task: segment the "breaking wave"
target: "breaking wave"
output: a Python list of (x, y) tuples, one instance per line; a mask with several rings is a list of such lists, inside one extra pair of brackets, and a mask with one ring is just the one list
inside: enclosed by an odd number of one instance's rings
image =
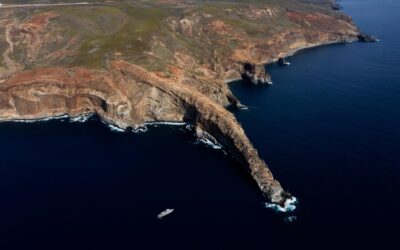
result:
[(69, 117), (69, 121), (72, 122), (76, 122), (83, 123), (88, 121), (93, 115), (94, 114), (85, 114), (87, 115), (82, 115), (75, 117)]
[[(66, 114), (61, 115), (35, 119), (17, 119), (6, 121), (0, 121), (1, 122), (13, 122), (28, 123), (43, 122), (55, 120), (64, 120), (68, 121), (72, 123), (85, 123), (95, 115), (91, 112), (90, 114), (86, 114), (78, 116), (73, 117)], [(185, 128), (189, 130), (193, 129), (193, 125), (186, 122), (159, 121), (155, 122), (148, 122), (144, 123), (144, 125), (137, 128), (133, 128), (131, 132), (138, 133), (144, 133), (148, 131), (148, 126), (152, 126), (157, 127), (158, 125), (167, 126), (185, 126)], [(126, 131), (125, 129), (121, 128), (116, 125), (100, 119), (102, 123), (103, 123), (109, 127), (111, 131), (120, 133)], [(213, 144), (213, 148), (219, 148), (215, 145), (210, 141), (204, 143), (209, 144)]]
[(191, 125), (185, 122), (178, 122), (162, 121), (158, 121), (156, 122), (148, 122), (144, 123), (144, 125), (137, 128), (133, 128), (132, 131), (132, 132), (137, 133), (143, 133), (148, 131), (148, 126), (152, 126), (156, 127), (160, 125), (163, 126), (189, 126)]
[(120, 133), (125, 132), (125, 130), (121, 128), (120, 128), (117, 126), (111, 124), (107, 124), (107, 125), (110, 129), (110, 130), (114, 132), (118, 132)]
[(18, 119), (6, 121), (1, 121), (4, 122), (14, 122), (29, 123), (42, 122), (54, 120), (60, 120), (67, 119), (70, 117), (67, 115), (59, 115), (61, 116), (56, 116), (43, 118), (35, 119)]
[(291, 198), (287, 199), (286, 200), (283, 207), (277, 204), (268, 202), (265, 202), (265, 207), (273, 210), (278, 212), (282, 212), (284, 213), (289, 212), (293, 212), (296, 208), (298, 204), (298, 201), (296, 197), (292, 196)]
[(7, 121), (0, 121), (3, 122), (13, 122), (28, 123), (43, 122), (55, 120), (66, 120), (72, 122), (86, 122), (94, 115), (92, 114), (88, 114), (72, 117), (66, 114), (62, 115), (35, 119), (16, 119)]
[(139, 127), (135, 129), (136, 128), (132, 129), (133, 134), (134, 133), (144, 133), (148, 131), (148, 130), (147, 126), (141, 126), (143, 127)]
[(175, 126), (184, 126), (188, 124), (185, 122), (172, 122), (164, 121), (160, 121), (158, 122), (147, 122), (146, 121), (145, 126), (149, 125), (152, 126), (160, 125)]
[(284, 222), (286, 223), (290, 223), (294, 222), (298, 219), (297, 216), (295, 216), (291, 215), (293, 216), (288, 216), (284, 218)]
[(205, 145), (214, 149), (219, 150), (223, 148), (219, 143), (215, 143), (210, 140), (206, 138), (199, 138), (197, 141), (197, 143), (201, 143)]
[(249, 108), (245, 105), (242, 104), (237, 107), (241, 110), (248, 110)]

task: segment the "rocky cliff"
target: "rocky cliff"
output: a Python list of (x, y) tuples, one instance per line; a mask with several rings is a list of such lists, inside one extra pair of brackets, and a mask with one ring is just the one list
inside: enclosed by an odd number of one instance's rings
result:
[(274, 203), (283, 204), (290, 195), (286, 193), (260, 157), (236, 119), (225, 107), (240, 104), (225, 82), (239, 77), (245, 64), (256, 64), (256, 74), (263, 74), (264, 64), (292, 54), (299, 49), (331, 43), (357, 40), (360, 33), (350, 18), (332, 9), (332, 2), (287, 0), (283, 1), (210, 1), (159, 0), (155, 1), (123, 1), (99, 3), (82, 7), (53, 7), (4, 9), (0, 13), (0, 52), (2, 59), (0, 66), (0, 121), (34, 120), (60, 116), (78, 117), (84, 115), (96, 114), (104, 121), (123, 129), (138, 129), (148, 123), (164, 121), (193, 123), (199, 137), (206, 135), (221, 144), (237, 159), (246, 166), (264, 194)]

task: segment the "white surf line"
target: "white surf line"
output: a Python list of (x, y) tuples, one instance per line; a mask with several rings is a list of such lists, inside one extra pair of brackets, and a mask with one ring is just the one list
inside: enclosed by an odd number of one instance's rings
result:
[[(6, 4), (0, 5), (0, 9), (15, 8), (23, 8), (36, 7), (40, 8), (41, 7), (46, 7), (65, 6), (77, 6), (90, 5), (91, 3), (87, 2), (78, 2), (76, 3), (56, 3), (50, 4), (52, 3), (44, 4), (46, 3), (32, 4)], [(92, 3), (92, 4), (96, 4), (94, 3)]]
[(286, 200), (283, 206), (278, 205), (278, 204), (267, 202), (265, 202), (265, 207), (273, 210), (279, 212), (285, 213), (289, 212), (293, 212), (296, 208), (298, 204), (298, 201), (296, 197), (292, 196), (291, 198), (287, 199)]
[[(180, 127), (185, 126), (185, 128), (189, 130), (193, 129), (193, 125), (187, 122), (179, 122), (163, 121), (160, 121), (156, 122), (146, 122), (144, 125), (137, 128), (133, 128), (133, 132), (136, 133), (143, 133), (148, 131), (147, 125), (148, 126), (156, 126), (160, 125), (167, 126), (176, 126)], [(215, 143), (210, 140), (206, 138), (197, 138), (197, 142), (213, 148), (214, 149), (219, 150), (223, 148), (223, 147), (219, 142)], [(116, 131), (121, 130), (123, 130), (119, 132), (125, 131), (121, 128), (116, 127)]]
[[(83, 123), (87, 122), (87, 121), (96, 114), (93, 113), (89, 113), (76, 116), (69, 116), (68, 114), (64, 114), (60, 115), (34, 119), (18, 119), (0, 120), (0, 123), (10, 122), (23, 123), (28, 123), (45, 122), (55, 120), (67, 120), (72, 123), (77, 123), (75, 122)], [(137, 128), (133, 128), (132, 131), (134, 133), (143, 133), (148, 131), (148, 126), (155, 126), (159, 125), (166, 126), (177, 126), (181, 127), (185, 126), (188, 129), (192, 129), (193, 125), (187, 122), (160, 121), (155, 122), (147, 122)], [(116, 132), (121, 133), (126, 132), (126, 129), (120, 127), (116, 124), (106, 121), (100, 118), (100, 121), (108, 127), (112, 132)], [(216, 149), (221, 149), (222, 147), (211, 142), (211, 141), (202, 139), (204, 140), (198, 140)]]
[(216, 138), (206, 131), (201, 131), (201, 133), (196, 133), (197, 135), (197, 141), (194, 143), (201, 143), (208, 147), (212, 147), (214, 149), (219, 150), (223, 148), (222, 144), (220, 144)]
[(54, 116), (42, 118), (32, 119), (28, 118), (26, 119), (17, 119), (1, 120), (0, 122), (4, 123), (5, 122), (11, 122), (28, 123), (43, 122), (53, 120), (57, 120), (68, 119), (69, 117), (68, 115), (64, 114), (65, 115)]
[[(185, 126), (190, 125), (186, 122), (181, 122), (163, 121), (159, 121), (155, 122), (146, 122), (143, 124), (135, 128), (132, 128), (132, 132), (135, 133), (143, 133), (148, 131), (148, 126), (156, 126), (160, 125), (165, 126)], [(100, 119), (102, 123), (106, 125), (114, 132), (126, 132), (127, 128), (123, 128), (114, 123), (109, 122), (102, 119)]]
[(88, 121), (94, 114), (92, 113), (88, 113), (90, 114), (84, 114), (79, 116), (73, 117), (69, 117), (69, 121), (71, 122), (75, 122), (84, 123)]
[(115, 132), (119, 132), (120, 133), (125, 132), (125, 130), (119, 127), (112, 124), (108, 124), (106, 123), (108, 127), (109, 127), (111, 131)]
[(246, 105), (240, 104), (240, 105), (236, 107), (240, 110), (248, 110), (249, 109)]
[(28, 123), (44, 122), (48, 121), (57, 120), (61, 120), (68, 119), (70, 123), (71, 122), (78, 122), (83, 123), (88, 121), (93, 115), (94, 114), (86, 114), (78, 116), (70, 116), (66, 114), (62, 114), (64, 115), (53, 116), (41, 118), (33, 119), (28, 118), (26, 119), (15, 119), (5, 120), (1, 120), (0, 123), (9, 122)]
[(221, 144), (212, 142), (212, 141), (206, 138), (198, 138), (197, 142), (205, 144), (207, 146), (211, 147), (216, 150), (219, 150), (223, 148)]
[(142, 125), (136, 128), (134, 128), (131, 130), (135, 133), (140, 133), (147, 132), (148, 130), (148, 126), (156, 126), (160, 125), (165, 126), (186, 126), (190, 125), (190, 124), (186, 122), (182, 122), (164, 121), (159, 121), (155, 122), (146, 122)]
[(156, 122), (147, 122), (146, 121), (145, 126), (149, 125), (151, 126), (158, 125), (175, 126), (184, 126), (189, 124), (185, 122), (180, 122), (164, 121), (158, 121)]
[[(68, 119), (69, 122), (74, 123), (78, 122), (83, 123), (87, 122), (90, 118), (94, 116), (94, 113), (87, 113), (89, 114), (84, 114), (77, 116), (69, 116), (68, 114), (64, 114), (56, 116), (34, 119), (19, 119), (1, 120), (0, 123), (9, 122), (29, 123), (44, 122), (55, 120), (61, 120)], [(145, 122), (143, 125), (136, 128), (132, 128), (132, 133), (144, 133), (148, 131), (148, 126), (156, 126), (160, 125), (165, 126), (173, 126), (184, 127), (189, 130), (193, 129), (193, 125), (191, 123), (185, 122), (161, 121), (155, 122)], [(201, 143), (216, 150), (220, 150), (224, 147), (218, 142), (214, 142), (207, 138), (203, 137), (204, 138), (197, 138), (197, 143)], [(121, 133), (126, 132), (126, 129), (119, 127), (117, 124), (106, 121), (100, 118), (100, 121), (108, 127), (112, 132), (116, 132)]]
[[(76, 116), (71, 116), (67, 114), (63, 114), (59, 115), (33, 119), (34, 118), (18, 119), (14, 119), (0, 120), (0, 123), (11, 122), (27, 123), (44, 122), (54, 120), (61, 120), (68, 119), (68, 121), (72, 123), (77, 122), (82, 123), (86, 122), (96, 114), (93, 113), (89, 113)], [(158, 121), (156, 122), (147, 122), (137, 128), (133, 128), (133, 133), (147, 132), (148, 130), (147, 126), (155, 126), (159, 125), (168, 126), (190, 126), (191, 124), (184, 122), (162, 121)], [(100, 121), (107, 126), (114, 132), (124, 132), (127, 130), (120, 127), (116, 124), (106, 121), (100, 118)]]

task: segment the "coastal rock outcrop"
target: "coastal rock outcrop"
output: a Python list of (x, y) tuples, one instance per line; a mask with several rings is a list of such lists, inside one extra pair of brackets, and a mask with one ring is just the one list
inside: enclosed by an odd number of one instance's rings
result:
[(190, 86), (160, 78), (140, 67), (123, 61), (113, 61), (108, 72), (88, 70), (80, 68), (65, 69), (59, 68), (38, 69), (31, 71), (25, 71), (6, 81), (0, 87), (0, 120), (4, 121), (27, 120), (38, 120), (50, 117), (58, 117), (63, 116), (74, 117), (91, 114), (96, 114), (104, 121), (122, 129), (132, 128), (137, 129), (148, 122), (167, 121), (183, 121), (190, 122), (200, 129), (204, 130), (230, 151), (238, 159), (248, 167), (262, 190), (274, 202), (282, 202), (284, 192), (279, 183), (274, 178), (264, 162), (260, 158), (239, 124), (231, 113), (221, 105)]
[(266, 72), (265, 67), (264, 65), (257, 66), (254, 64), (249, 63), (245, 63), (242, 70), (241, 75), (243, 80), (247, 82), (249, 82), (256, 85), (259, 84), (272, 84), (272, 80), (270, 75)]
[(378, 42), (379, 40), (378, 38), (372, 35), (371, 35), (364, 33), (360, 33), (358, 36), (359, 41), (364, 42)]
[(326, 5), (289, 0), (260, 3), (219, 1), (141, 1), (121, 3), (98, 3), (94, 5), (75, 7), (58, 7), (42, 9), (4, 9), (0, 14), (0, 53), (2, 57), (0, 65), (0, 121), (24, 121), (66, 116), (74, 118), (96, 114), (105, 122), (124, 130), (130, 128), (137, 130), (151, 122), (185, 122), (193, 124), (198, 136), (221, 146), (246, 167), (266, 197), (276, 204), (283, 204), (291, 197), (275, 178), (266, 164), (260, 157), (233, 114), (225, 108), (229, 106), (243, 107), (238, 99), (232, 94), (226, 81), (241, 77), (253, 83), (268, 83), (271, 79), (264, 65), (290, 55), (301, 49), (326, 44), (360, 39), (360, 32), (348, 17)]

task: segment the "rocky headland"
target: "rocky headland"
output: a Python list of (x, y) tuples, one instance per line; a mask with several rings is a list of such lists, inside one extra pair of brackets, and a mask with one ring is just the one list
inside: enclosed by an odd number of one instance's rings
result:
[(352, 22), (351, 18), (338, 11), (333, 1), (299, 0), (271, 1), (211, 1), (159, 0), (155, 1), (96, 1), (96, 4), (85, 6), (52, 6), (36, 8), (13, 8), (0, 10), (0, 53), (2, 57), (0, 64), (0, 121), (31, 121), (64, 116), (75, 118), (97, 114), (102, 121), (125, 130), (129, 129), (138, 130), (147, 124), (157, 122), (183, 122), (193, 124), (197, 136), (219, 143), (247, 168), (266, 197), (275, 204), (283, 204), (291, 196), (274, 177), (249, 140), (241, 126), (227, 107), (240, 107), (240, 102), (230, 91), (227, 81), (241, 77), (246, 70), (246, 66), (251, 65), (251, 75), (262, 82), (269, 77), (264, 65), (290, 55), (301, 49), (332, 43), (355, 41), (365, 37)]

